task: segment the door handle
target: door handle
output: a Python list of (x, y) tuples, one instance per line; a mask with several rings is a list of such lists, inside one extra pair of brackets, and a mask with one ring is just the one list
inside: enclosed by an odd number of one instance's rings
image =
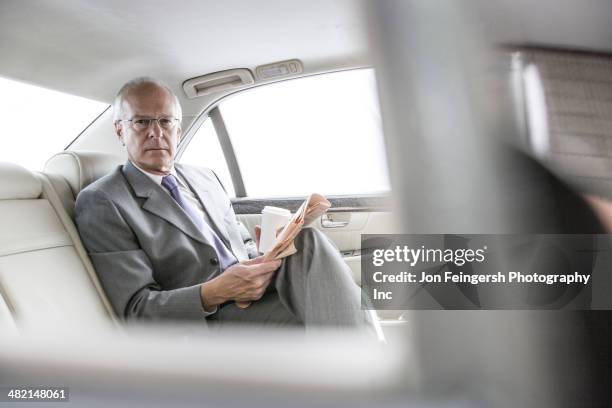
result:
[(333, 216), (329, 214), (323, 214), (321, 218), (321, 224), (323, 228), (339, 228), (347, 226), (349, 222), (348, 220), (336, 221), (333, 220)]

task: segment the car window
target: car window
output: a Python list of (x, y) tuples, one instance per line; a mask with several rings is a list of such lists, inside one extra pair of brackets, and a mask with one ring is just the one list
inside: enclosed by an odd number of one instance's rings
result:
[[(221, 101), (218, 106), (234, 149), (248, 197), (256, 198), (303, 196), (313, 192), (331, 195), (347, 195), (377, 193), (389, 191), (389, 183), (374, 72), (370, 68), (333, 73), (292, 80), (259, 87), (236, 94)], [(191, 158), (205, 151), (197, 139), (207, 139), (212, 127), (202, 126), (185, 153)], [(201, 156), (198, 164), (207, 166), (205, 157)]]
[(235, 191), (231, 179), (230, 173), (221, 148), (218, 138), (211, 120), (207, 118), (194, 137), (180, 159), (180, 163), (206, 167), (212, 169), (220, 180), (230, 197), (235, 197)]
[(0, 151), (0, 161), (16, 163), (31, 170), (42, 170), (47, 159), (54, 154), (62, 150), (86, 127), (107, 108), (108, 104), (39, 87), (0, 77), (0, 115), (3, 125), (3, 131), (0, 137), (2, 144)]

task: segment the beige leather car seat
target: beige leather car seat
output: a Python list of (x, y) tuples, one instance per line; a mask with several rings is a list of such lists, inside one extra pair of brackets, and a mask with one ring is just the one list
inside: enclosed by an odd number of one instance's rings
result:
[(63, 206), (71, 218), (74, 218), (74, 206), (76, 197), (80, 191), (99, 178), (111, 172), (118, 166), (125, 163), (126, 158), (105, 153), (89, 151), (63, 151), (51, 157), (45, 164), (44, 171), (56, 192), (58, 193)]
[(0, 226), (0, 322), (0, 326), (7, 327), (13, 322), (19, 327), (50, 325), (74, 326), (84, 324), (107, 324), (115, 320), (113, 311), (101, 287), (94, 270), (80, 241), (76, 228), (65, 210), (61, 199), (44, 174), (36, 174), (14, 164), (0, 163)]

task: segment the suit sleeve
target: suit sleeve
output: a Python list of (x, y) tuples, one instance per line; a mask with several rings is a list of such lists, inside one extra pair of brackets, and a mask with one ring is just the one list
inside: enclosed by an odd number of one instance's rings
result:
[(206, 316), (215, 312), (206, 312), (202, 306), (200, 284), (171, 290), (162, 290), (160, 286), (154, 279), (153, 269), (150, 259), (140, 246), (134, 233), (116, 206), (103, 192), (95, 190), (85, 190), (77, 197), (76, 208), (76, 223), (82, 240), (88, 252), (103, 287), (117, 315), (124, 320), (205, 320)]

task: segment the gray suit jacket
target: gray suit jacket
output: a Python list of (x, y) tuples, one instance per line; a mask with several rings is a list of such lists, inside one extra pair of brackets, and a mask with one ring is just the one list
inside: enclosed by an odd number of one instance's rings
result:
[[(188, 216), (170, 195), (129, 162), (110, 174), (90, 185), (79, 194), (76, 203), (76, 223), (83, 242), (86, 247), (103, 286), (118, 316), (125, 319), (140, 318), (155, 320), (162, 319), (190, 319), (205, 320), (207, 314), (201, 306), (200, 284), (216, 276), (221, 272), (214, 248), (210, 245)], [(232, 251), (238, 260), (244, 260), (255, 255), (251, 246), (248, 250), (244, 242), (246, 230), (237, 220), (230, 201), (212, 170), (176, 164), (175, 169), (200, 201), (213, 227), (219, 236)]]

